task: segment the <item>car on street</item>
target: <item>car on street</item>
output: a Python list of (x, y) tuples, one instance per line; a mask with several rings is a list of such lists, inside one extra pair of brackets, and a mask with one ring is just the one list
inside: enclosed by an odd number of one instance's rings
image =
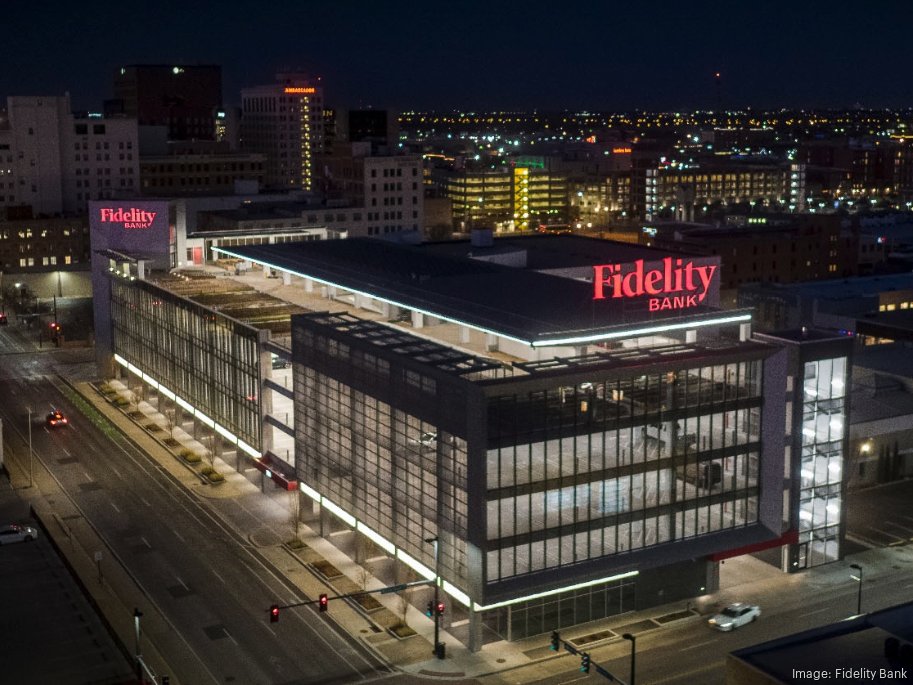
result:
[(46, 423), (48, 427), (59, 427), (68, 425), (68, 418), (58, 410), (55, 409), (48, 413), (46, 417)]
[(37, 539), (38, 535), (37, 529), (27, 526), (16, 524), (9, 524), (0, 527), (0, 545), (4, 545), (21, 542), (29, 542)]
[(733, 603), (723, 609), (720, 613), (715, 615), (708, 620), (708, 625), (711, 627), (721, 631), (730, 631), (745, 624), (752, 622), (762, 614), (759, 606), (745, 603)]

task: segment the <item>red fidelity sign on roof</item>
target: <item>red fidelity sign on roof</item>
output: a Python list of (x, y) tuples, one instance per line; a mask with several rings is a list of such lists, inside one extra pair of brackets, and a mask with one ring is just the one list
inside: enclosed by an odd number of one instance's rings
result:
[(650, 311), (687, 308), (697, 306), (705, 299), (718, 267), (711, 264), (697, 265), (690, 261), (665, 257), (660, 268), (645, 269), (643, 260), (637, 260), (632, 264), (608, 264), (594, 266), (594, 300), (629, 298), (649, 296), (648, 307)]

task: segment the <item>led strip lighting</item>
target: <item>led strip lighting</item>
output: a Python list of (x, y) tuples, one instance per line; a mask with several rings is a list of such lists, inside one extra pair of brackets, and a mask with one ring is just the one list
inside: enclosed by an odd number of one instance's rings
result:
[(537, 341), (525, 340), (473, 324), (445, 315), (416, 307), (340, 284), (252, 258), (222, 247), (212, 246), (212, 251), (247, 261), (253, 262), (277, 271), (283, 272), (368, 298), (380, 301), (475, 330), (536, 348), (578, 344), (596, 341), (686, 329), (737, 322), (750, 322), (751, 314), (744, 314), (700, 321), (672, 324), (629, 330), (593, 334), (582, 336)]

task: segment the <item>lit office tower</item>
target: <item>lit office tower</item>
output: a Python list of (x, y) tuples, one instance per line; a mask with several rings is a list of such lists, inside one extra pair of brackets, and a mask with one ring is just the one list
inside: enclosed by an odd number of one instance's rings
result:
[(317, 81), (300, 74), (278, 74), (276, 83), (242, 90), (242, 122), (241, 127), (242, 149), (249, 152), (258, 152), (267, 155), (265, 183), (269, 187), (312, 190), (314, 184), (315, 158), (322, 145), (323, 135), (323, 92)]

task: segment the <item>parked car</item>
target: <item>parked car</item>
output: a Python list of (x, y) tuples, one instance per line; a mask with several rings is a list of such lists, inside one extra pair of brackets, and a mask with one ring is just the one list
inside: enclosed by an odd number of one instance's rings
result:
[(408, 442), (410, 445), (423, 450), (431, 450), (436, 449), (437, 443), (437, 432), (423, 432), (419, 438), (410, 438)]
[(16, 524), (9, 524), (4, 526), (0, 527), (0, 545), (10, 544), (20, 542), (29, 542), (35, 540), (38, 535), (37, 530), (33, 527)]
[(55, 409), (48, 413), (46, 419), (46, 423), (48, 427), (59, 427), (68, 425), (68, 418), (58, 410)]
[(742, 603), (734, 603), (723, 609), (719, 614), (715, 615), (708, 620), (708, 623), (711, 627), (721, 631), (730, 631), (745, 624), (752, 622), (762, 614), (759, 606)]

